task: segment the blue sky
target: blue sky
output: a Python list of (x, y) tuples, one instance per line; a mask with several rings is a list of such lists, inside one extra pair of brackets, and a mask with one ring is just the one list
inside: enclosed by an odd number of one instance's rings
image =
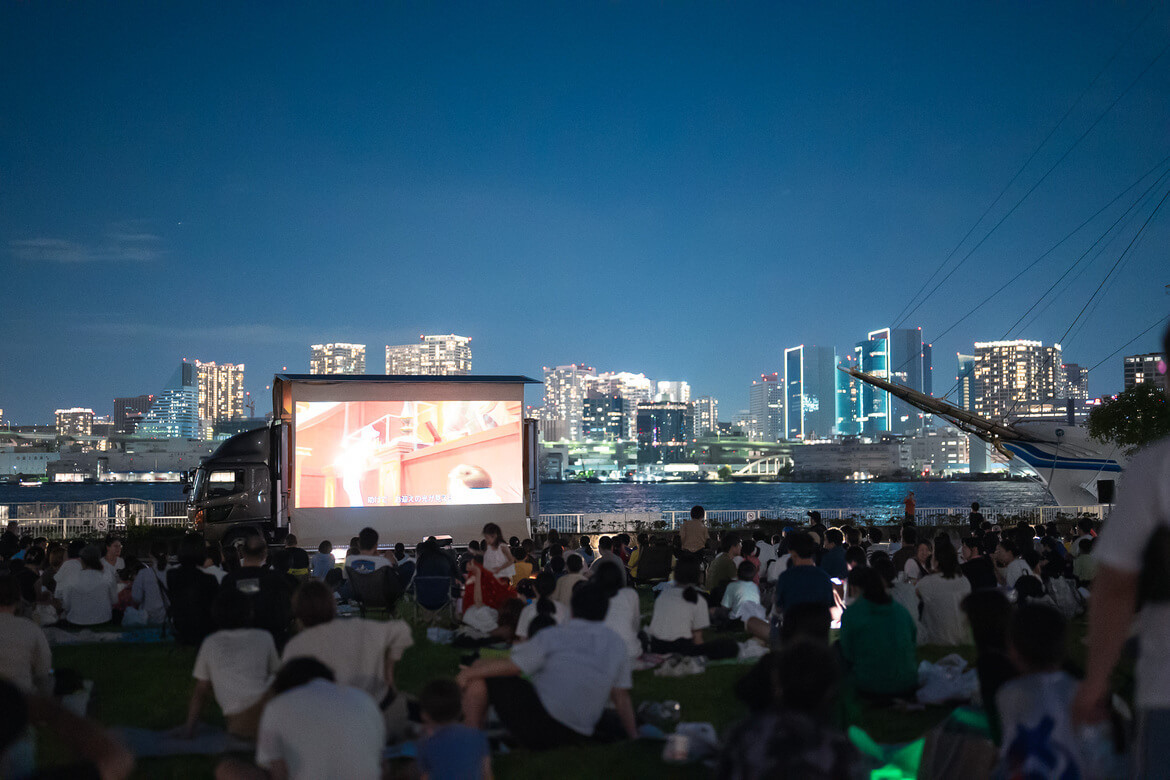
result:
[[(413, 342), (421, 332), (471, 335), (476, 372), (540, 376), (541, 366), (575, 362), (690, 382), (696, 394), (717, 395), (725, 420), (745, 405), (751, 378), (780, 369), (782, 349), (802, 343), (849, 348), (868, 331), (891, 324), (1070, 107), (1072, 112), (954, 258), (957, 263), (1100, 116), (1100, 120), (1026, 200), (908, 320), (934, 342), (937, 385), (954, 376), (954, 353), (1005, 335), (1058, 340), (1170, 185), (1163, 178), (1050, 306), (1025, 331), (1004, 332), (1160, 174), (1164, 165), (969, 319), (935, 337), (1170, 154), (1170, 53), (1170, 9), (1141, 3), (573, 3), (391, 3), (378, 6), (93, 2), (0, 5), (0, 409), (17, 423), (48, 421), (55, 407), (81, 405), (109, 414), (114, 396), (159, 391), (182, 357), (245, 363), (259, 413), (268, 407), (263, 388), (281, 368), (306, 371), (310, 342), (353, 341), (368, 344), (370, 368), (381, 370), (383, 345)], [(1170, 311), (1170, 206), (1152, 218), (1066, 345), (1065, 360), (1093, 366)], [(1120, 355), (1104, 362), (1090, 380), (1094, 395), (1121, 389)], [(1122, 352), (1155, 350), (1159, 327)]]

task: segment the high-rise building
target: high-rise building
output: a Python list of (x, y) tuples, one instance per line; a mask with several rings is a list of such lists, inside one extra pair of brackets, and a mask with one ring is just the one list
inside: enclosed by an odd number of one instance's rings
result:
[(467, 375), (471, 373), (472, 363), (471, 338), (452, 334), (446, 335), (421, 335), (419, 344), (386, 346), (385, 351), (386, 358), (385, 366), (387, 375), (423, 375), (432, 376)]
[(670, 463), (684, 460), (693, 434), (693, 418), (690, 404), (670, 402), (650, 402), (639, 404), (637, 412), (638, 463)]
[[(839, 436), (854, 436), (861, 433), (861, 406), (862, 382), (844, 371), (836, 370), (835, 375), (835, 433)], [(839, 364), (851, 368), (857, 368), (857, 358), (852, 353), (839, 357)]]
[(626, 437), (626, 417), (625, 400), (618, 396), (607, 395), (593, 391), (588, 391), (583, 403), (582, 420), (582, 438), (586, 441), (615, 441)]
[(544, 423), (542, 427), (546, 440), (557, 440), (580, 441), (582, 437), (582, 417), (586, 393), (591, 387), (591, 380), (596, 379), (596, 369), (580, 364), (569, 364), (552, 368), (544, 367)]
[[(929, 395), (933, 393), (932, 346), (922, 341), (921, 328), (908, 329), (882, 328), (868, 333), (866, 341), (858, 342), (854, 350), (860, 370)], [(891, 432), (905, 434), (923, 427), (928, 416), (911, 405), (871, 385), (865, 384), (861, 389), (861, 428), (864, 433)]]
[(137, 425), (143, 420), (150, 409), (154, 399), (155, 395), (141, 395), (133, 397), (118, 397), (114, 398), (113, 420), (115, 433), (128, 435), (135, 433)]
[(1020, 405), (1035, 401), (1053, 401), (1061, 396), (1063, 381), (1061, 366), (1061, 347), (1058, 343), (1046, 348), (1040, 341), (1015, 340), (1013, 341), (975, 342), (975, 413), (997, 420), (1004, 420), (1017, 413)]
[(1088, 391), (1089, 370), (1075, 363), (1067, 363), (1062, 365), (1063, 377), (1062, 389), (1058, 396), (1065, 399), (1082, 400), (1088, 400), (1089, 396)]
[(957, 353), (957, 368), (958, 374), (956, 378), (958, 394), (957, 405), (964, 410), (973, 412), (975, 408), (975, 356)]
[(237, 364), (194, 361), (197, 377), (199, 416), (205, 423), (205, 428), (210, 436), (214, 424), (244, 418), (244, 364)]
[(691, 402), (691, 390), (689, 384), (685, 381), (657, 381), (657, 392), (654, 400), (661, 401), (669, 401), (683, 403)]
[(696, 436), (712, 435), (718, 431), (718, 400), (710, 396), (700, 396), (693, 401), (695, 432)]
[(617, 396), (624, 399), (626, 412), (626, 430), (622, 438), (633, 440), (637, 438), (637, 408), (639, 404), (656, 400), (657, 384), (642, 373), (622, 372), (604, 372), (593, 378), (587, 379), (591, 387), (604, 394)]
[(1167, 356), (1157, 353), (1146, 353), (1137, 355), (1125, 356), (1123, 364), (1124, 376), (1124, 389), (1128, 390), (1138, 384), (1149, 382), (1157, 383), (1159, 378), (1159, 364), (1165, 365)]
[(747, 434), (750, 440), (757, 441), (777, 442), (784, 438), (784, 414), (785, 402), (784, 383), (778, 372), (762, 374), (758, 382), (754, 380), (749, 388), (749, 411), (750, 417), (747, 422)]
[(834, 348), (809, 345), (802, 345), (784, 350), (784, 410), (784, 438), (791, 440), (804, 440), (816, 438), (828, 438), (833, 435), (836, 421), (836, 357)]
[(136, 434), (144, 437), (155, 438), (172, 438), (195, 439), (201, 438), (202, 427), (199, 416), (198, 389), (193, 386), (179, 386), (167, 388), (157, 395), (149, 411), (143, 420), (137, 427)]
[(88, 436), (92, 435), (95, 412), (89, 408), (74, 407), (67, 409), (59, 409), (55, 411), (56, 427), (56, 435), (61, 436)]
[(366, 373), (365, 358), (365, 345), (344, 343), (330, 343), (311, 345), (310, 368), (310, 374), (347, 374), (362, 375)]

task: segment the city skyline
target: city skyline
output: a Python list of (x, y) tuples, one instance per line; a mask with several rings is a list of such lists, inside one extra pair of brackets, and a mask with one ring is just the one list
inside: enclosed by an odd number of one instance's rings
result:
[(540, 375), (541, 367), (580, 360), (604, 370), (688, 381), (696, 394), (719, 398), (725, 420), (747, 405), (745, 386), (761, 373), (784, 372), (784, 350), (800, 344), (834, 345), (841, 354), (876, 329), (919, 327), (934, 349), (938, 396), (953, 384), (952, 353), (971, 354), (973, 342), (1023, 338), (1062, 345), (1065, 358), (1088, 368), (1091, 397), (1121, 390), (1122, 356), (1156, 351), (1165, 311), (1167, 213), (1155, 210), (1163, 193), (1170, 80), (1166, 6), (1086, 7), (918, 3), (895, 9), (838, 4), (679, 8), (636, 6), (509, 8), (300, 8), (277, 15), (264, 8), (143, 7), (117, 2), (96, 7), (7, 4), (0, 11), (0, 44), (9, 53), (0, 144), (0, 261), (7, 287), (0, 323), (0, 407), (13, 422), (49, 422), (56, 408), (89, 407), (108, 414), (112, 398), (161, 393), (175, 360), (184, 355), (245, 365), (257, 415), (269, 408), (264, 388), (284, 367), (307, 373), (306, 346), (318, 343), (367, 343), (369, 371), (382, 364), (382, 345), (409, 345), (423, 332), (473, 335), (476, 373)]

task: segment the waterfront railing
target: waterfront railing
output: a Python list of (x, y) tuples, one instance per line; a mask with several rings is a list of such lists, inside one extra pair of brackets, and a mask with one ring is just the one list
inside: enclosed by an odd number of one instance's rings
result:
[[(185, 502), (113, 498), (87, 502), (24, 502), (0, 503), (0, 521), (18, 520), (22, 533), (59, 539), (110, 533), (124, 533), (137, 528), (189, 528)], [(600, 534), (675, 531), (689, 518), (689, 511), (658, 511), (605, 513), (542, 514), (531, 522), (532, 532), (545, 533), (550, 530), (572, 534)], [(1107, 515), (1109, 505), (1083, 506), (1013, 506), (985, 507), (980, 510), (987, 520), (1001, 525), (1022, 520), (1032, 524), (1068, 521), (1083, 517), (1101, 520)], [(807, 513), (811, 507), (707, 510), (707, 522), (717, 528), (742, 528), (768, 521), (799, 523), (807, 521)], [(898, 505), (843, 508), (817, 508), (823, 521), (829, 525), (847, 522), (865, 525), (895, 525), (902, 522), (903, 508)], [(919, 507), (916, 512), (916, 524), (926, 526), (965, 525), (970, 510), (966, 507)]]

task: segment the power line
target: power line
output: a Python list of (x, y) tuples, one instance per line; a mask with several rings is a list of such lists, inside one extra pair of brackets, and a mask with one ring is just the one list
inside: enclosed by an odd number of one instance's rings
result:
[(1096, 369), (1138, 340), (1163, 323), (1170, 319), (1170, 314), (1160, 318), (1149, 327), (1094, 365), (1089, 370), (1090, 372)]
[(1033, 150), (1029, 156), (967, 232), (915, 293), (894, 319), (896, 323), (901, 324), (903, 315), (909, 316), (907, 310), (930, 283), (952, 258), (1004, 196), (1061, 126), (1081, 103), (1092, 88), (1116, 59), (1133, 36), (1145, 23), (1158, 6), (1156, 1), (1141, 19), (1129, 32), (1102, 67), (1048, 133)]

